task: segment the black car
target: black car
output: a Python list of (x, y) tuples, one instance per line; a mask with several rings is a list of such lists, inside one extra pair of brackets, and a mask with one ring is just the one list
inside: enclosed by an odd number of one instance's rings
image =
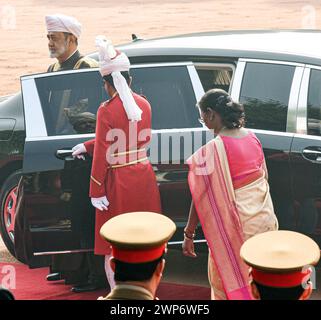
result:
[[(206, 33), (148, 40), (137, 40), (119, 47), (129, 56), (132, 64), (133, 90), (147, 97), (153, 108), (153, 135), (150, 156), (159, 184), (162, 200), (163, 212), (176, 222), (178, 230), (170, 245), (179, 250), (182, 239), (182, 227), (186, 224), (191, 198), (187, 183), (187, 168), (185, 161), (188, 156), (213, 136), (198, 121), (199, 113), (195, 105), (205, 91), (211, 88), (221, 88), (229, 92), (233, 99), (244, 103), (247, 122), (246, 127), (253, 130), (262, 143), (268, 167), (272, 198), (281, 229), (295, 230), (307, 234), (321, 245), (321, 55), (318, 44), (321, 39), (321, 31), (294, 31), (251, 31)], [(0, 171), (1, 235), (10, 252), (14, 254), (14, 238), (19, 239), (19, 246), (15, 251), (26, 253), (17, 258), (34, 267), (47, 264), (47, 255), (69, 252), (76, 252), (93, 249), (79, 246), (79, 227), (75, 213), (80, 208), (75, 204), (80, 198), (81, 208), (94, 212), (86, 196), (77, 189), (78, 184), (88, 185), (91, 161), (74, 160), (70, 155), (70, 149), (75, 145), (94, 137), (95, 115), (99, 104), (107, 98), (98, 69), (77, 70), (29, 75), (21, 78), (22, 92), (5, 99), (0, 104)], [(17, 199), (17, 184), (24, 185), (24, 194)], [(197, 232), (202, 250), (206, 247), (201, 232)], [(19, 227), (14, 227), (17, 208), (19, 209)], [(91, 54), (92, 58), (98, 59), (97, 54)]]

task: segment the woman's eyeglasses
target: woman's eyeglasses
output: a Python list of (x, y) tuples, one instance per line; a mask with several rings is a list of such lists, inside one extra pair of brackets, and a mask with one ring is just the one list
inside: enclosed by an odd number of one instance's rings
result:
[(205, 124), (205, 122), (203, 118), (201, 117), (199, 118), (198, 119), (199, 123), (201, 124)]
[[(204, 123), (205, 125), (205, 121), (203, 117), (201, 116), (198, 118), (199, 123), (203, 125)], [(197, 102), (196, 107), (198, 110), (199, 108), (200, 114), (202, 114), (200, 113), (206, 114), (206, 110), (205, 112), (203, 111), (201, 112), (201, 109), (199, 105), (198, 104)]]

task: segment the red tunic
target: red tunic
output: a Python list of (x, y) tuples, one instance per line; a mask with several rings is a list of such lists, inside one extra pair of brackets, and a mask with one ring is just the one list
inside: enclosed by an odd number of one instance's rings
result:
[[(149, 211), (161, 213), (161, 206), (160, 197), (155, 175), (152, 167), (148, 160), (126, 166), (111, 169), (111, 165), (124, 164), (133, 161), (146, 158), (146, 151), (135, 152), (135, 150), (146, 148), (150, 141), (151, 137), (151, 106), (145, 98), (133, 93), (134, 99), (143, 112), (141, 121), (137, 122), (130, 122), (118, 95), (106, 102), (101, 104), (97, 113), (96, 134), (96, 138), (84, 143), (88, 153), (93, 156), (93, 160), (90, 183), (90, 197), (98, 198), (105, 195), (109, 202), (108, 210), (101, 211), (96, 208), (95, 241), (95, 254), (106, 255), (111, 253), (110, 244), (103, 240), (99, 233), (100, 229), (104, 223), (114, 216), (124, 213), (139, 211)], [(114, 157), (110, 155), (129, 151), (133, 151), (129, 154)]]

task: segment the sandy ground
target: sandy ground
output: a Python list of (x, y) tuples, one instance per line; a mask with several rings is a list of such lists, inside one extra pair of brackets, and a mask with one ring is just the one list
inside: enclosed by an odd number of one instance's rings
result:
[(54, 0), (0, 0), (0, 96), (10, 94), (20, 89), (19, 79), (21, 75), (44, 71), (52, 61), (48, 56), (46, 33), (44, 18), (45, 14), (60, 13), (76, 16), (83, 25), (83, 33), (80, 40), (80, 49), (84, 54), (94, 51), (94, 37), (98, 34), (105, 34), (116, 44), (124, 43), (130, 41), (132, 32), (143, 38), (148, 38), (185, 33), (220, 30), (287, 28), (321, 28), (321, 4), (320, 0), (303, 1), (299, 0), (193, 0), (120, 0), (116, 1), (104, 0)]

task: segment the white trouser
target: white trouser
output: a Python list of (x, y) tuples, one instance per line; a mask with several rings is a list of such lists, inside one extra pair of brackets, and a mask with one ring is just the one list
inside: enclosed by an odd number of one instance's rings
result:
[(109, 282), (110, 287), (111, 291), (115, 286), (114, 273), (112, 269), (111, 270), (110, 261), (111, 255), (105, 255), (105, 270), (108, 282)]

